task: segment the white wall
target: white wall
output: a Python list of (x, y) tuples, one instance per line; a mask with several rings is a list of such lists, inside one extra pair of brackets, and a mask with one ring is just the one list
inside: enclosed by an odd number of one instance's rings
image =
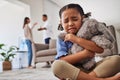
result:
[(14, 45), (18, 46), (19, 43), (18, 42), (19, 37), (22, 36), (23, 36), (23, 30), (22, 28), (23, 24), (23, 20), (25, 16), (30, 16), (29, 11), (29, 6), (19, 2), (19, 1), (0, 0), (0, 43), (3, 43), (9, 45)]

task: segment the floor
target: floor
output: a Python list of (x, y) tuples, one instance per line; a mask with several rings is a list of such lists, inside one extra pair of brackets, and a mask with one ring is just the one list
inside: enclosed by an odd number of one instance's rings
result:
[(0, 73), (0, 80), (58, 80), (53, 74), (51, 70), (51, 68), (40, 68), (44, 65), (46, 64), (44, 63), (39, 63), (38, 65), (37, 63), (36, 69), (30, 69), (26, 68), (20, 69), (15, 69), (7, 71), (4, 71)]

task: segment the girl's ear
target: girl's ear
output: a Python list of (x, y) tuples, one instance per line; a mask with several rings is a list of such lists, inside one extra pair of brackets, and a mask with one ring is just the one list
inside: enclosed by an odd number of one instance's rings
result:
[(85, 15), (83, 15), (82, 18), (83, 20), (85, 17)]
[(83, 14), (81, 21), (83, 21), (85, 17)]

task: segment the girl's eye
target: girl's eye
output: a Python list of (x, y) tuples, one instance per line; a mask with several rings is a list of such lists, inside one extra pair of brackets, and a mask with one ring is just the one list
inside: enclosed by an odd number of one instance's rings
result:
[(77, 21), (79, 19), (77, 18), (72, 18), (73, 21)]
[(65, 18), (64, 23), (67, 23), (69, 21), (66, 19)]
[[(71, 20), (74, 21), (78, 21), (78, 18), (76, 17), (72, 17)], [(63, 21), (64, 23), (68, 23), (69, 21), (69, 19), (64, 19)]]

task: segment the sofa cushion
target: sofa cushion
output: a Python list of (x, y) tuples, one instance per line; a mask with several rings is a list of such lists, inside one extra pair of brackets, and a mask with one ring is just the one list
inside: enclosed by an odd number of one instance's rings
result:
[(57, 53), (56, 48), (52, 49), (50, 49), (38, 51), (36, 54), (37, 57), (47, 56), (56, 55)]
[(56, 39), (51, 39), (49, 45), (49, 49), (56, 48)]

